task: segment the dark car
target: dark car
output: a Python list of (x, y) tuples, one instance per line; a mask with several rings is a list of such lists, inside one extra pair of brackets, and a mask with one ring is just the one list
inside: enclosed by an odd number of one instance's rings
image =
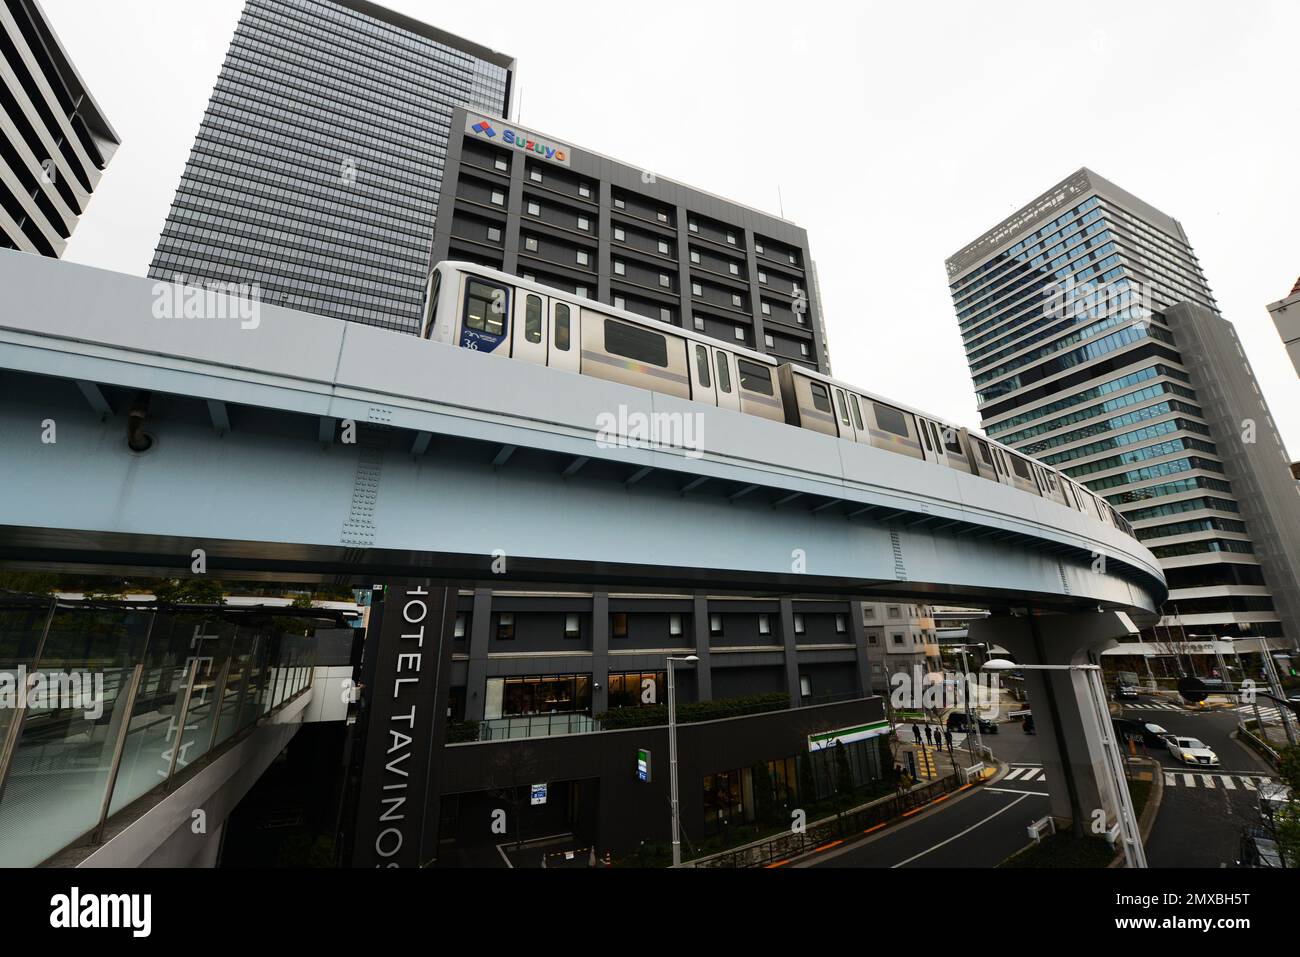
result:
[[(955, 733), (969, 732), (971, 728), (971, 717), (964, 712), (954, 711), (949, 714), (946, 724), (947, 729)], [(996, 723), (983, 717), (975, 716), (981, 734), (998, 734), (998, 728)]]
[(1116, 736), (1120, 741), (1135, 740), (1149, 748), (1154, 747), (1163, 748), (1167, 747), (1169, 732), (1159, 725), (1141, 720), (1125, 718), (1112, 718)]

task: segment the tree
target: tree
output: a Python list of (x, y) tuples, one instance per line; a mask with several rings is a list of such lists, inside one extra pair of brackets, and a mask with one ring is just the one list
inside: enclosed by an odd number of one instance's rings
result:
[(842, 743), (837, 743), (833, 749), (835, 761), (835, 781), (838, 803), (846, 807), (852, 803), (853, 791), (853, 784), (851, 768), (847, 753), (847, 746)]
[(221, 584), (215, 580), (202, 578), (168, 579), (158, 582), (153, 589), (156, 599), (162, 604), (183, 604), (220, 605), (225, 603)]
[(1273, 824), (1276, 838), (1282, 850), (1287, 867), (1300, 867), (1300, 746), (1289, 746), (1279, 751), (1279, 775), (1282, 782), (1290, 789), (1287, 803), (1273, 814)]
[(0, 589), (28, 594), (43, 595), (48, 595), (58, 591), (59, 577), (51, 573), (37, 572), (22, 572), (0, 571)]

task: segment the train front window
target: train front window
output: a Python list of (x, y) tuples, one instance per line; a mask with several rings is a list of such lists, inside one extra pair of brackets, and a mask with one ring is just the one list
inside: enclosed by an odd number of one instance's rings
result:
[(667, 340), (664, 336), (627, 324), (607, 319), (604, 324), (604, 344), (607, 352), (637, 361), (666, 368), (668, 364)]
[(827, 413), (831, 413), (831, 406), (826, 388), (820, 383), (810, 381), (809, 386), (814, 407), (818, 410)]
[(535, 344), (542, 342), (542, 302), (540, 297), (535, 295), (527, 295), (526, 300), (526, 307), (524, 329), (526, 341)]
[(881, 429), (903, 437), (910, 437), (905, 415), (900, 410), (877, 403), (873, 403), (876, 421)]
[(570, 317), (571, 311), (568, 305), (560, 303), (556, 305), (555, 312), (554, 332), (553, 336), (555, 348), (560, 351), (570, 351)]
[(743, 389), (767, 395), (773, 395), (773, 388), (770, 371), (766, 368), (753, 362), (738, 359), (737, 365), (740, 378), (740, 384)]
[(944, 444), (948, 451), (959, 456), (964, 454), (959, 435), (956, 429), (949, 427), (944, 430), (945, 441)]
[(441, 273), (435, 271), (431, 277), (429, 290), (427, 295), (425, 339), (431, 337), (437, 317), (437, 305), (441, 282)]
[(508, 309), (508, 295), (504, 289), (476, 280), (471, 280), (466, 297), (464, 324), (466, 328), (497, 336), (504, 334)]
[(976, 445), (982, 460), (988, 466), (992, 467), (994, 463), (991, 457), (987, 443), (982, 440), (976, 440)]
[(731, 394), (732, 390), (730, 376), (729, 362), (726, 354), (721, 352), (716, 353), (717, 371), (717, 384), (720, 391), (725, 394)]
[(700, 343), (695, 345), (697, 367), (699, 384), (702, 388), (706, 389), (710, 388), (710, 379), (708, 349)]

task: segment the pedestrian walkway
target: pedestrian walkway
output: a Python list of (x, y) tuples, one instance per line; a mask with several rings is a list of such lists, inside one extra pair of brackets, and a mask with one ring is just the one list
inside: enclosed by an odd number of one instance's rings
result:
[(1269, 783), (1273, 780), (1265, 775), (1236, 774), (1221, 772), (1189, 772), (1164, 770), (1164, 782), (1167, 787), (1201, 788), (1212, 790), (1232, 790), (1256, 791), (1261, 786)]
[(1046, 776), (1041, 765), (1026, 765), (1012, 764), (1008, 772), (1001, 780), (1002, 782), (1013, 781), (1024, 783), (1036, 781), (1041, 783), (1046, 781)]
[(1187, 709), (1179, 705), (1162, 702), (1152, 702), (1148, 703), (1143, 703), (1123, 704), (1124, 710), (1144, 711), (1170, 711), (1186, 713)]

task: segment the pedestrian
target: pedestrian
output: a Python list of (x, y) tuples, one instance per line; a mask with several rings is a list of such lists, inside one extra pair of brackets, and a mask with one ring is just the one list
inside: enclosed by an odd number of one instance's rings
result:
[(953, 734), (950, 728), (945, 732), (947, 748), (951, 752), (953, 744)]
[(934, 732), (932, 727), (927, 723), (925, 730), (927, 741), (932, 748), (934, 744)]
[(893, 781), (896, 792), (900, 793), (904, 790), (903, 785), (903, 770), (902, 765), (896, 762), (893, 769)]
[(914, 721), (912, 728), (915, 743), (921, 743), (922, 738), (919, 726)]

